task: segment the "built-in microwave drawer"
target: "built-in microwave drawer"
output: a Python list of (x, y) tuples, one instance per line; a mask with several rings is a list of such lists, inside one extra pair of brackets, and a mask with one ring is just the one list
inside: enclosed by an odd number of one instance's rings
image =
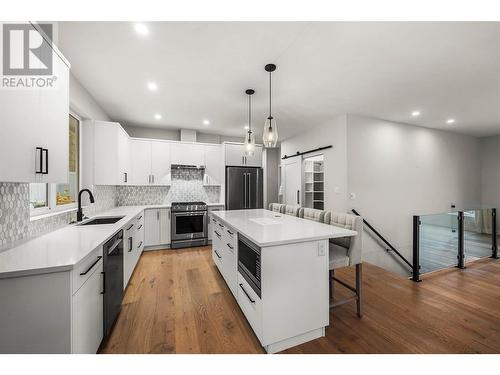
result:
[(254, 332), (260, 341), (262, 341), (262, 302), (261, 300), (250, 286), (242, 275), (238, 271), (237, 280), (237, 302)]

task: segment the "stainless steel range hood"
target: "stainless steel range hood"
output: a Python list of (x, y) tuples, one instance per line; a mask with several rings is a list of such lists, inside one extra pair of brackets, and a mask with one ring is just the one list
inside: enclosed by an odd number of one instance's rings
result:
[(205, 170), (205, 166), (201, 165), (200, 166), (192, 165), (175, 164), (171, 164), (171, 169), (182, 169), (199, 170)]

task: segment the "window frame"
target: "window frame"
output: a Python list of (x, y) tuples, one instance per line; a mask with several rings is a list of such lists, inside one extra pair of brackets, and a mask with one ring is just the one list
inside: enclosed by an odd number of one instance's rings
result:
[[(47, 187), (47, 207), (32, 208), (30, 203), (30, 218), (33, 219), (44, 216), (69, 211), (77, 210), (77, 202), (63, 205), (57, 205), (56, 197), (57, 193), (57, 183), (44, 183)], [(82, 117), (70, 108), (69, 115), (78, 120), (78, 187), (78, 191), (81, 190), (82, 182), (81, 183), (82, 169), (82, 165), (81, 161), (82, 153)], [(69, 149), (69, 142), (68, 147)], [(68, 172), (69, 174), (69, 167)]]

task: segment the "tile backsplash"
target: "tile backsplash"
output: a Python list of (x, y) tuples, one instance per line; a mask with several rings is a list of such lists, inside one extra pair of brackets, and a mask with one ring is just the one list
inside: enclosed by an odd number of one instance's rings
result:
[(209, 203), (219, 203), (221, 200), (221, 190), (220, 186), (203, 186), (203, 179), (204, 173), (202, 170), (182, 169), (173, 169), (171, 176), (171, 186), (118, 186), (118, 206), (127, 205), (160, 204), (169, 204), (176, 201), (201, 201)]
[[(203, 186), (204, 173), (202, 170), (178, 169), (172, 171), (171, 186), (94, 186), (93, 192), (95, 203), (84, 208), (84, 214), (90, 217), (117, 206), (128, 205), (143, 205), (166, 204), (176, 201), (203, 201), (209, 203), (219, 203), (221, 199), (221, 186)], [(29, 183), (14, 183), (0, 182), (0, 250), (10, 248), (20, 242), (60, 228), (76, 220), (76, 212), (72, 211), (30, 221), (29, 198)]]
[[(67, 212), (35, 220), (30, 220), (29, 199), (29, 184), (25, 183), (10, 183), (0, 182), (0, 250), (10, 247), (21, 241), (29, 239), (57, 229), (68, 224), (72, 221), (76, 220), (76, 211)], [(88, 216), (92, 216), (99, 212), (107, 210), (117, 206), (117, 195), (115, 186), (95, 186), (93, 192), (95, 199), (95, 203), (84, 208), (84, 214)]]

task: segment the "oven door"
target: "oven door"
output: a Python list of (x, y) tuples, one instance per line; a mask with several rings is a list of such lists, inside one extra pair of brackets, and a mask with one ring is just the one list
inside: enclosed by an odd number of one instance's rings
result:
[(198, 239), (207, 237), (207, 212), (174, 212), (172, 215), (172, 241), (181, 240)]

